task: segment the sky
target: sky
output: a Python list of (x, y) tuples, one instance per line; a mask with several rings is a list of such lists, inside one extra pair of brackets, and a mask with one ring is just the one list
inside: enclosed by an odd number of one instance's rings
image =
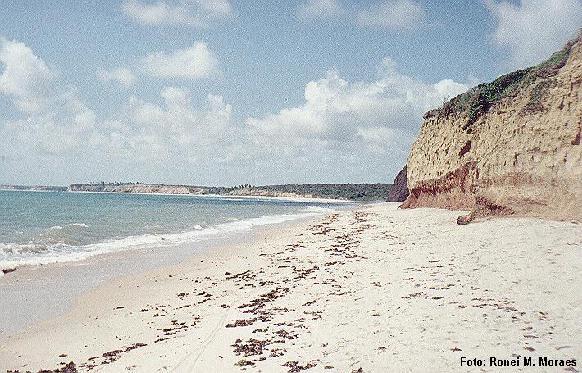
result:
[(75, 0), (27, 1), (3, 0), (0, 6), (0, 183), (65, 185), (70, 183), (108, 181), (218, 185), (296, 183), (358, 183), (391, 182), (404, 163), (421, 125), (423, 113), (479, 83), (489, 81), (502, 74), (541, 62), (574, 36), (582, 24), (582, 0), (359, 0), (306, 0), (302, 1), (262, 0)]

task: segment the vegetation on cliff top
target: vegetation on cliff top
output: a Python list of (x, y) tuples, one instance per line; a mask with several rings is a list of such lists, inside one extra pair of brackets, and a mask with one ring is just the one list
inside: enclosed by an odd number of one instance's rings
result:
[(530, 112), (540, 110), (540, 102), (543, 95), (555, 82), (551, 80), (566, 63), (570, 55), (573, 45), (582, 41), (582, 33), (575, 40), (568, 42), (563, 49), (555, 53), (546, 61), (538, 65), (497, 77), (493, 82), (481, 84), (464, 93), (457, 96), (445, 103), (441, 108), (429, 111), (423, 118), (428, 119), (432, 117), (447, 118), (451, 116), (466, 115), (467, 119), (462, 128), (470, 134), (472, 125), (493, 106), (502, 99), (514, 96), (530, 85), (541, 79), (532, 91), (530, 101), (524, 110)]

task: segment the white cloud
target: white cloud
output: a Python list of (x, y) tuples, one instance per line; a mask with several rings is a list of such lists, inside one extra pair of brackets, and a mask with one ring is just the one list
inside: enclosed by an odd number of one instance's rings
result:
[(46, 64), (33, 53), (32, 50), (22, 43), (8, 40), (0, 37), (0, 63), (5, 67), (0, 76), (0, 93), (11, 96), (15, 101), (16, 106), (21, 110), (31, 112), (41, 110), (46, 104), (47, 93), (52, 83), (54, 75)]
[[(108, 114), (108, 118), (100, 118), (79, 96), (75, 88), (64, 86), (42, 60), (23, 44), (3, 41), (0, 57), (4, 70), (0, 77), (1, 87), (0, 94), (10, 98), (22, 113), (19, 118), (0, 121), (0, 148), (4, 156), (11, 159), (11, 169), (7, 168), (0, 173), (16, 174), (27, 168), (34, 174), (43, 174), (49, 178), (62, 172), (67, 180), (75, 175), (64, 172), (71, 167), (73, 173), (91, 173), (93, 169), (100, 167), (114, 167), (118, 172), (137, 175), (150, 171), (162, 174), (176, 172), (176, 167), (185, 172), (198, 162), (220, 161), (232, 157), (229, 150), (236, 147), (232, 141), (242, 138), (235, 127), (231, 126), (232, 107), (225, 103), (221, 96), (209, 95), (200, 108), (195, 108), (189, 90), (177, 87), (166, 87), (160, 93), (161, 104), (144, 101), (132, 96), (121, 109)], [(41, 92), (44, 99), (43, 105), (37, 105), (31, 110), (32, 104), (38, 102)], [(45, 87), (40, 92), (37, 85), (46, 81)], [(111, 79), (117, 79), (119, 74), (111, 74)]]
[(329, 182), (345, 181), (356, 182), (368, 182), (372, 180), (385, 180), (399, 171), (405, 162), (411, 145), (422, 122), (422, 115), (428, 110), (441, 105), (446, 97), (451, 97), (467, 90), (467, 86), (448, 79), (431, 84), (399, 73), (394, 62), (386, 57), (381, 66), (376, 80), (351, 82), (343, 78), (335, 71), (331, 71), (323, 78), (306, 84), (304, 94), (305, 102), (299, 106), (284, 108), (278, 112), (259, 117), (251, 117), (246, 120), (249, 142), (248, 148), (258, 153), (252, 157), (258, 168), (268, 175), (284, 173), (286, 178), (299, 182), (308, 182), (313, 179)]
[(495, 44), (509, 51), (508, 68), (521, 68), (535, 64), (550, 56), (555, 51), (562, 47), (568, 39), (572, 38), (582, 24), (582, 0), (522, 0), (517, 4), (505, 1), (499, 2), (495, 0), (486, 0), (487, 7), (493, 15), (497, 24), (493, 36)]
[[(374, 180), (381, 181), (396, 173), (403, 164), (424, 112), (468, 87), (450, 80), (443, 80), (434, 84), (426, 83), (399, 73), (393, 61), (385, 58), (374, 81), (349, 82), (333, 70), (320, 79), (305, 84), (305, 103), (272, 114), (245, 120), (244, 125), (233, 120), (233, 108), (220, 96), (210, 95), (201, 103), (195, 103), (190, 90), (174, 86), (164, 87), (156, 98), (146, 100), (131, 96), (123, 106), (101, 116), (82, 100), (74, 87), (68, 87), (26, 46), (19, 44), (21, 59), (1, 57), (3, 66), (1, 93), (21, 109), (20, 118), (0, 120), (0, 147), (4, 161), (0, 176), (36, 178), (55, 182), (122, 179), (158, 182), (229, 183), (238, 180), (242, 182), (280, 182), (283, 174), (286, 181), (359, 182)], [(174, 68), (164, 72), (164, 76), (190, 76), (189, 64), (178, 58), (185, 67), (178, 75)], [(45, 102), (34, 110), (25, 110), (29, 105), (20, 105), (22, 101), (35, 102), (44, 97)], [(14, 73), (20, 65), (28, 66), (25, 73)], [(36, 82), (45, 82), (42, 92), (37, 90)], [(171, 61), (173, 54), (161, 56)]]
[[(208, 95), (206, 105), (203, 110), (194, 110), (191, 100), (191, 94), (189, 90), (176, 87), (165, 87), (160, 94), (163, 99), (163, 106), (146, 102), (134, 97), (130, 99), (123, 115), (120, 119), (131, 123), (139, 128), (140, 136), (145, 136), (149, 138), (155, 138), (160, 144), (165, 142), (165, 148), (172, 149), (176, 143), (183, 145), (193, 145), (200, 147), (216, 143), (228, 133), (227, 127), (231, 120), (232, 107), (226, 104), (221, 96)], [(128, 137), (131, 137), (131, 133), (127, 133)], [(195, 151), (200, 149), (191, 148)]]
[(200, 108), (196, 109), (192, 103), (190, 90), (177, 87), (165, 87), (160, 93), (162, 104), (151, 103), (136, 97), (130, 97), (124, 107), (110, 118), (101, 122), (92, 137), (93, 152), (106, 153), (110, 159), (121, 160), (131, 158), (134, 167), (141, 171), (146, 167), (143, 162), (161, 167), (158, 172), (163, 173), (163, 169), (169, 169), (193, 167), (197, 162), (214, 157), (218, 158), (228, 152), (232, 107), (225, 103), (221, 96), (208, 95), (206, 103)]
[(104, 70), (99, 71), (97, 75), (98, 75), (99, 79), (106, 82), (114, 82), (119, 84), (126, 88), (131, 86), (136, 82), (136, 77), (134, 73), (128, 68), (123, 67), (119, 67), (108, 71)]
[(333, 151), (339, 159), (355, 153), (364, 158), (373, 158), (370, 153), (392, 154), (393, 157), (403, 160), (422, 120), (423, 113), (432, 108), (441, 105), (445, 98), (454, 96), (467, 90), (468, 86), (449, 80), (443, 80), (435, 84), (429, 84), (401, 74), (397, 70), (393, 61), (388, 58), (383, 61), (378, 80), (370, 82), (349, 82), (341, 78), (337, 72), (331, 71), (322, 79), (309, 82), (305, 88), (305, 103), (296, 107), (286, 108), (276, 113), (267, 115), (261, 118), (249, 118), (246, 122), (256, 143), (266, 147), (275, 147), (280, 151), (306, 155), (311, 154), (315, 162), (320, 151)]
[(413, 0), (386, 0), (384, 2), (359, 12), (357, 16), (357, 20), (359, 24), (364, 26), (379, 27), (390, 29), (402, 29), (409, 30), (419, 27), (424, 21), (426, 17), (426, 13), (423, 7)]
[(46, 109), (30, 113), (22, 118), (7, 123), (3, 137), (9, 149), (13, 147), (13, 153), (48, 154), (56, 155), (73, 152), (81, 149), (87, 145), (87, 140), (94, 131), (97, 121), (95, 113), (83, 103), (74, 90), (63, 92), (54, 91)]
[(232, 7), (229, 0), (198, 0), (194, 2), (201, 8), (201, 9), (218, 17), (226, 17), (231, 16), (233, 12)]
[(152, 54), (145, 57), (142, 62), (143, 70), (147, 73), (153, 76), (165, 78), (181, 78), (196, 79), (210, 76), (214, 74), (218, 73), (218, 61), (214, 54), (204, 42), (197, 42), (192, 47), (184, 49), (177, 50), (169, 54), (162, 52)]
[(24, 152), (35, 152), (52, 154), (66, 152), (83, 146), (83, 135), (89, 132), (94, 128), (96, 117), (92, 110), (81, 101), (73, 88), (63, 87), (57, 80), (57, 76), (42, 59), (36, 56), (31, 49), (24, 44), (19, 42), (0, 39), (0, 61), (5, 69), (0, 77), (0, 93), (10, 97), (13, 103), (22, 112), (22, 117), (2, 123), (0, 136), (2, 147), (15, 153)]
[(229, 0), (193, 0), (171, 1), (144, 2), (136, 0), (126, 0), (122, 5), (122, 9), (125, 14), (134, 20), (144, 25), (184, 25), (196, 27), (206, 27), (212, 23), (218, 21), (223, 20), (232, 16), (233, 11)]
[(300, 4), (297, 10), (297, 13), (300, 18), (305, 19), (327, 18), (335, 16), (343, 12), (342, 6), (339, 4), (338, 0), (307, 0)]

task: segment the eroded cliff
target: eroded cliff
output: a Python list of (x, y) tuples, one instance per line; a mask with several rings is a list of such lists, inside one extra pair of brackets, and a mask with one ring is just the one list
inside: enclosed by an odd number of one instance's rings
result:
[(408, 186), (411, 192), (402, 207), (437, 207), (472, 210), (470, 218), (493, 214), (516, 214), (549, 218), (582, 220), (582, 147), (581, 143), (582, 121), (582, 33), (543, 64), (502, 76), (491, 83), (480, 85), (444, 104), (442, 108), (426, 113), (420, 134), (413, 146), (407, 164)]
[(407, 166), (404, 167), (397, 175), (394, 180), (394, 182), (388, 194), (387, 201), (394, 202), (401, 202), (405, 201), (409, 194), (407, 183)]
[(148, 184), (130, 183), (126, 184), (122, 183), (118, 184), (111, 184), (99, 183), (97, 184), (71, 184), (68, 189), (68, 191), (77, 192), (93, 192), (116, 193), (134, 193), (149, 194), (153, 193), (166, 194), (188, 194), (193, 192), (189, 187), (181, 185)]

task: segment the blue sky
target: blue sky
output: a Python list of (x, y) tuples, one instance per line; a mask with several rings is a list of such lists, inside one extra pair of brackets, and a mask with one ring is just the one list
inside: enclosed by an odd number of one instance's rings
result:
[(581, 0), (458, 1), (382, 0), (378, 1), (318, 0), (299, 1), (163, 0), (14, 2), (3, 1), (0, 24), (0, 183), (57, 183), (109, 180), (203, 184), (311, 182), (389, 182), (405, 162), (408, 150), (420, 126), (423, 112), (479, 82), (488, 81), (505, 72), (541, 61), (574, 35), (582, 20)]

